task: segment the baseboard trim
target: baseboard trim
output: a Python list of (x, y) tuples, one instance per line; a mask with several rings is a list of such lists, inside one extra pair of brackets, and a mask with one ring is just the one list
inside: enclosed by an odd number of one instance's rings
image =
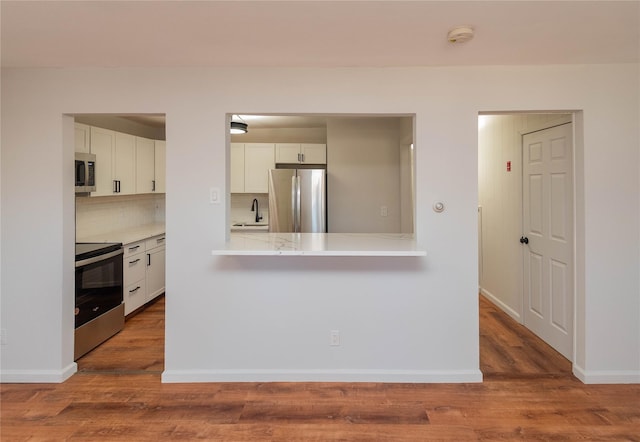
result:
[(61, 370), (0, 370), (0, 383), (61, 383), (65, 381), (77, 372), (77, 364), (74, 362)]
[(640, 384), (640, 371), (628, 370), (603, 370), (597, 371), (589, 370), (585, 370), (575, 365), (573, 367), (573, 374), (585, 384)]
[(227, 382), (370, 382), (393, 383), (477, 383), (482, 382), (482, 374), (480, 370), (457, 370), (445, 371), (411, 370), (240, 370), (165, 370), (162, 375), (162, 383)]
[(522, 323), (522, 319), (520, 314), (507, 305), (494, 295), (488, 291), (482, 288), (480, 288), (481, 295), (490, 300), (494, 304), (519, 323)]

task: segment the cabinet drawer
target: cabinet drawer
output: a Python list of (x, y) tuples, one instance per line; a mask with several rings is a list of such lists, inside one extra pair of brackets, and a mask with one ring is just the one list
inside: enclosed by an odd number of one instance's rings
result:
[(124, 258), (135, 254), (140, 253), (145, 251), (145, 241), (139, 241), (137, 242), (124, 245)]
[(165, 244), (165, 235), (159, 235), (146, 240), (146, 244), (145, 247), (146, 251), (148, 251), (152, 249), (157, 247), (164, 246)]
[(146, 300), (146, 284), (144, 279), (136, 282), (135, 283), (125, 287), (124, 293), (125, 311), (125, 315), (127, 315), (135, 310), (145, 304)]
[(132, 284), (140, 280), (145, 278), (146, 262), (146, 253), (140, 253), (123, 258), (123, 267), (124, 285), (127, 286)]

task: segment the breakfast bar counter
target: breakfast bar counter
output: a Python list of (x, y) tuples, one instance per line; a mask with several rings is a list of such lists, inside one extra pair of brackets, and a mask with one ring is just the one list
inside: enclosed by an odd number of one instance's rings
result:
[(408, 234), (366, 233), (285, 233), (241, 232), (231, 232), (229, 240), (213, 250), (211, 255), (218, 256), (426, 256), (426, 251), (419, 249), (413, 236)]

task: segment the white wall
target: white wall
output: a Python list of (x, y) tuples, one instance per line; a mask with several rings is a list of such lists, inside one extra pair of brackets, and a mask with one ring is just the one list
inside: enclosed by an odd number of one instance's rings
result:
[[(514, 318), (520, 322), (523, 312), (522, 273), (523, 269), (522, 246), (518, 240), (522, 234), (522, 160), (521, 135), (531, 130), (539, 130), (552, 122), (571, 121), (571, 116), (555, 114), (513, 114), (509, 115), (483, 115), (479, 117), (478, 163), (479, 193), (479, 204), (482, 208), (482, 221), (480, 264), (481, 271), (480, 282), (481, 292)], [(507, 161), (511, 161), (511, 171), (507, 171)]]
[[(345, 119), (333, 117), (327, 119), (327, 195), (328, 231), (335, 233), (397, 233), (401, 231), (400, 190), (400, 118), (390, 118), (369, 117)], [(382, 216), (381, 211), (382, 206), (387, 207), (387, 216)]]
[[(73, 372), (73, 219), (72, 147), (73, 134), (71, 118), (63, 125), (62, 113), (167, 113), (167, 292), (165, 380), (299, 380), (478, 381), (477, 232), (477, 119), (478, 111), (584, 109), (584, 141), (580, 167), (584, 168), (583, 242), (576, 246), (584, 251), (578, 277), (583, 279), (578, 301), (579, 356), (574, 369), (585, 381), (640, 381), (639, 251), (638, 65), (590, 66), (370, 69), (98, 69), (6, 70), (2, 72), (2, 328), (7, 330), (7, 345), (2, 348), (2, 380), (62, 380)], [(416, 232), (419, 245), (429, 252), (426, 258), (212, 257), (210, 251), (225, 240), (227, 204), (211, 205), (208, 201), (209, 187), (227, 188), (226, 113), (235, 108), (268, 113), (399, 113), (416, 114)], [(341, 330), (341, 347), (328, 346), (330, 329)], [(47, 185), (24, 179), (23, 170), (47, 178)], [(241, 95), (225, 86), (233, 79), (246, 85)], [(446, 204), (445, 212), (436, 215), (430, 207), (438, 199)]]

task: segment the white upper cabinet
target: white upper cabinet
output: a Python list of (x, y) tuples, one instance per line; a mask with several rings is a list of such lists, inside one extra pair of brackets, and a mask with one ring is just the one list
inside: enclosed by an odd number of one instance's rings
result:
[(276, 151), (276, 163), (300, 163), (300, 149), (301, 145), (294, 143), (278, 143), (275, 145)]
[(136, 137), (132, 135), (116, 132), (115, 143), (114, 168), (115, 194), (127, 195), (136, 193), (135, 171), (136, 149)]
[(96, 190), (90, 194), (93, 196), (113, 195), (115, 187), (113, 180), (115, 140), (115, 132), (110, 130), (95, 127), (91, 127), (90, 131), (91, 135), (91, 144), (90, 149), (91, 153), (96, 155), (96, 168), (95, 172), (96, 186)]
[(275, 168), (274, 144), (266, 143), (247, 143), (245, 146), (245, 193), (268, 193), (268, 174), (269, 170)]
[(275, 168), (275, 145), (271, 143), (230, 143), (230, 193), (268, 193), (268, 170)]
[(243, 193), (245, 190), (245, 175), (244, 168), (245, 156), (244, 143), (230, 143), (230, 193)]
[(123, 195), (165, 192), (165, 165), (166, 145), (165, 141), (158, 141), (101, 128), (76, 123), (75, 140), (77, 152), (83, 140), (90, 140), (88, 151), (96, 155), (96, 191), (92, 192), (90, 196)]
[(326, 144), (306, 143), (276, 143), (276, 163), (326, 164)]
[(154, 167), (155, 177), (155, 193), (166, 193), (166, 183), (165, 179), (166, 173), (166, 141), (162, 140), (156, 140), (155, 143)]
[(301, 147), (302, 162), (309, 164), (326, 164), (327, 160), (326, 155), (326, 144), (304, 143), (300, 145)]
[(87, 125), (79, 123), (75, 123), (75, 152), (90, 153), (90, 135), (91, 127)]
[(121, 194), (125, 195), (135, 193), (135, 136), (95, 127), (91, 127), (91, 153), (96, 154), (96, 191), (90, 195), (95, 196), (114, 195)]
[(136, 175), (136, 193), (151, 193), (155, 191), (156, 184), (155, 181), (155, 144), (154, 140), (140, 137), (135, 137), (136, 147), (135, 145), (136, 153), (135, 163)]

